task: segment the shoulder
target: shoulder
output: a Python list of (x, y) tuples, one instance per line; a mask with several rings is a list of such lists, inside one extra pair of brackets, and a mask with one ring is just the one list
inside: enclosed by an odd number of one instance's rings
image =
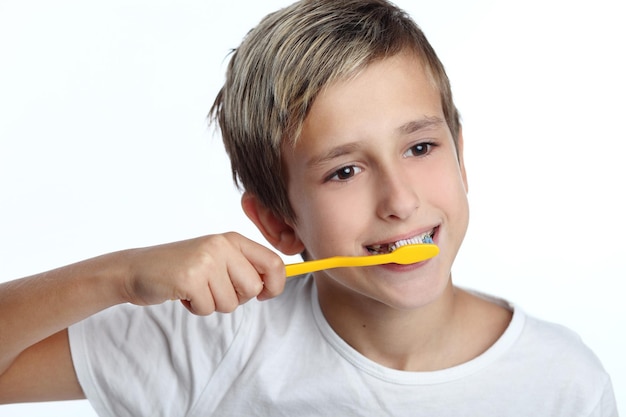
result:
[(509, 353), (520, 356), (529, 362), (544, 363), (549, 363), (553, 366), (559, 366), (559, 364), (567, 364), (576, 368), (588, 368), (604, 374), (604, 370), (599, 360), (592, 350), (587, 346), (576, 332), (565, 326), (527, 314), (521, 306), (503, 299), (484, 294), (473, 292), (473, 294), (487, 301), (512, 312), (512, 316), (508, 325), (498, 342), (506, 341), (509, 348)]
[[(290, 328), (301, 326), (305, 323), (312, 323), (312, 301), (316, 293), (313, 279), (309, 276), (302, 276), (288, 281), (282, 294), (275, 298), (264, 301), (253, 300), (243, 306), (241, 313), (245, 316), (243, 326), (248, 329), (244, 332), (249, 340), (256, 337), (264, 339), (268, 338), (268, 328), (272, 329), (270, 333), (277, 332), (287, 333)], [(260, 333), (256, 330), (262, 328), (266, 329)]]
[[(507, 345), (517, 352), (525, 352), (525, 357), (529, 359), (533, 358), (539, 361), (551, 359), (557, 356), (561, 359), (557, 362), (576, 360), (593, 368), (602, 367), (597, 357), (576, 332), (562, 325), (532, 316), (526, 313), (521, 306), (503, 299), (474, 291), (467, 292), (493, 306), (492, 311), (485, 309), (490, 314), (500, 318), (505, 317), (508, 323), (499, 340), (506, 339)], [(507, 311), (508, 315), (500, 312)]]
[(546, 400), (545, 404), (557, 408), (562, 415), (568, 415), (568, 410), (574, 415), (612, 415), (615, 403), (611, 380), (598, 357), (584, 342), (578, 334), (565, 326), (528, 315), (519, 306), (514, 306), (514, 318), (511, 325), (515, 322), (517, 327), (517, 338), (509, 351), (503, 358), (503, 369), (508, 370), (518, 378), (514, 385), (521, 389), (528, 389)]
[(533, 358), (530, 362), (538, 371), (542, 372), (544, 379), (560, 385), (572, 395), (581, 398), (588, 397), (591, 403), (604, 397), (608, 394), (612, 397), (612, 385), (609, 376), (599, 358), (577, 333), (562, 325), (526, 315), (524, 327), (519, 340), (519, 353), (523, 352)]
[(130, 342), (136, 341), (157, 340), (170, 345), (167, 349), (176, 348), (175, 343), (189, 346), (191, 342), (204, 340), (207, 335), (211, 335), (211, 347), (222, 352), (229, 348), (230, 343), (247, 327), (264, 320), (270, 320), (275, 324), (297, 316), (299, 311), (310, 309), (310, 300), (313, 289), (312, 280), (303, 277), (287, 282), (284, 292), (276, 298), (262, 302), (252, 300), (230, 313), (215, 313), (208, 316), (199, 316), (192, 314), (177, 302), (168, 302), (154, 306), (140, 307), (128, 304), (112, 307), (70, 327), (70, 340), (77, 344), (79, 340), (88, 345), (87, 350), (91, 350), (93, 345), (101, 345), (100, 339), (105, 343), (119, 344), (130, 351), (137, 346)]
[[(310, 279), (304, 277), (288, 281), (283, 293), (279, 297), (261, 302), (252, 300), (229, 314), (215, 313), (208, 316), (194, 316), (177, 302), (168, 302), (160, 305), (145, 307), (122, 305), (110, 308), (69, 328), (72, 358), (79, 381), (87, 397), (102, 415), (130, 415), (155, 415), (159, 415), (164, 404), (176, 405), (183, 409), (198, 401), (207, 387), (220, 392), (210, 381), (217, 381), (225, 390), (241, 371), (240, 366), (262, 363), (286, 341), (286, 335), (294, 333), (301, 336), (307, 327), (307, 310), (311, 309), (312, 284)], [(296, 333), (292, 329), (302, 329)], [(171, 381), (167, 385), (161, 381)]]
[(579, 334), (569, 328), (562, 325), (531, 316), (524, 313), (520, 308), (516, 307), (520, 315), (524, 315), (524, 325), (521, 333), (519, 342), (522, 347), (529, 352), (534, 353), (537, 357), (549, 360), (554, 360), (556, 364), (561, 363), (575, 363), (578, 368), (584, 367), (593, 370), (603, 371), (602, 365), (597, 357), (594, 353), (583, 341)]

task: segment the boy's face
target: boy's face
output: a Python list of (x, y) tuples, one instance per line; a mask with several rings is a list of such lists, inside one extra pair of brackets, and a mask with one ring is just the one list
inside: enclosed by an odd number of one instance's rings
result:
[(440, 247), (440, 254), (431, 260), (408, 266), (390, 265), (362, 268), (336, 269), (315, 273), (319, 292), (342, 298), (342, 302), (369, 300), (400, 309), (410, 309), (426, 305), (437, 298), (448, 284), (451, 266), (466, 231), (468, 220), (467, 186), (462, 156), (462, 138), (459, 138), (459, 156), (444, 118), (438, 91), (426, 74), (419, 60), (408, 54), (400, 54), (370, 65), (351, 79), (330, 85), (317, 97), (303, 126), (302, 134), (294, 149), (285, 147), (283, 155), (286, 169), (288, 194), (297, 219), (292, 226), (312, 259), (341, 255), (358, 256), (367, 255), (378, 245), (391, 243), (433, 232), (433, 241)]

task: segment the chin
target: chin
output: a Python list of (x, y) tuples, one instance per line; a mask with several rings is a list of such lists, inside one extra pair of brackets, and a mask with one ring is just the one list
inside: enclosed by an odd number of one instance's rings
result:
[(397, 310), (407, 311), (419, 309), (428, 306), (441, 299), (451, 284), (449, 277), (445, 279), (421, 280), (416, 280), (402, 283), (402, 285), (394, 285), (387, 287), (385, 291), (377, 297), (379, 301)]

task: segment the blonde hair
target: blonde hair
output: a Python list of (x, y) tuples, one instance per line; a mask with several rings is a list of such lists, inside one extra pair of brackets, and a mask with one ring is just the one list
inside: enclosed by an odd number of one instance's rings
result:
[(267, 16), (246, 35), (241, 44), (233, 53), (227, 69), (226, 80), (215, 100), (210, 112), (211, 119), (218, 122), (226, 150), (230, 158), (233, 178), (237, 185), (257, 196), (263, 204), (279, 216), (296, 221), (288, 199), (281, 157), (281, 148), (284, 142), (295, 144), (308, 111), (320, 90), (329, 84), (353, 75), (374, 61), (387, 58), (407, 49), (420, 58), (440, 93), (444, 116), (456, 143), (460, 125), (458, 112), (453, 102), (449, 81), (443, 66), (421, 30), (406, 13), (386, 0), (302, 0)]

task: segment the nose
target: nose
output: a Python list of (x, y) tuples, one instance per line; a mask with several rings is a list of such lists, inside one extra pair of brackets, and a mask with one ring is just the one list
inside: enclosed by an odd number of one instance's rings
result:
[(377, 186), (377, 190), (373, 191), (378, 195), (377, 208), (377, 215), (381, 218), (387, 220), (402, 220), (406, 219), (414, 213), (420, 206), (420, 201), (417, 190), (415, 186), (415, 181), (408, 177), (406, 172), (400, 172), (400, 170), (386, 170), (380, 174)]

